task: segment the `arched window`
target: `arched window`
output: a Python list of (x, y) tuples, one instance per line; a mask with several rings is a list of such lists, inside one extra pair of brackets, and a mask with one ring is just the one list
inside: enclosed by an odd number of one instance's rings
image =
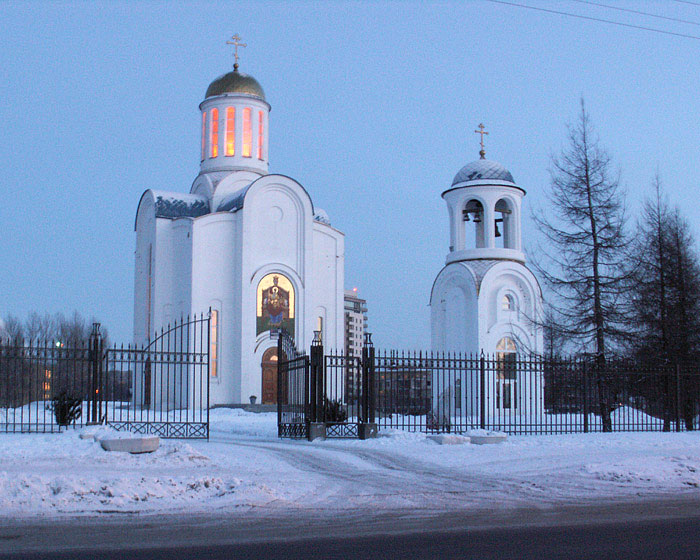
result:
[(263, 158), (264, 131), (264, 119), (263, 112), (259, 110), (258, 115), (258, 134), (257, 157), (261, 161)]
[(151, 337), (151, 318), (152, 296), (152, 288), (153, 280), (152, 282), (153, 256), (153, 249), (152, 244), (149, 244), (148, 254), (147, 277), (147, 300), (146, 309), (147, 313), (146, 326), (146, 338), (150, 343)]
[(280, 273), (271, 273), (262, 278), (258, 285), (257, 292), (257, 301), (256, 334), (260, 334), (266, 331), (284, 329), (293, 337), (295, 324), (295, 292), (290, 280)]
[(504, 337), (497, 342), (496, 351), (496, 355), (497, 361), (496, 366), (496, 409), (512, 409), (517, 408), (517, 359), (516, 355), (517, 349), (515, 342), (510, 337)]
[(243, 129), (242, 152), (242, 157), (251, 157), (252, 147), (252, 137), (251, 108), (246, 107), (243, 111)]
[(218, 109), (214, 107), (211, 111), (210, 136), (210, 157), (214, 158), (218, 156)]
[(515, 309), (515, 305), (514, 298), (509, 294), (505, 294), (502, 298), (502, 310), (505, 311), (514, 311)]
[(201, 143), (201, 161), (205, 160), (205, 152), (206, 130), (206, 115), (207, 115), (206, 111), (202, 113), (202, 120)]
[(517, 349), (515, 342), (509, 337), (505, 337), (500, 339), (496, 347), (496, 349), (500, 356), (502, 354), (516, 353)]
[(317, 319), (317, 323), (316, 330), (319, 334), (319, 337), (322, 342), (324, 339), (323, 334), (324, 330), (324, 326), (323, 317), (318, 315)]
[(225, 148), (225, 156), (235, 156), (235, 107), (227, 107), (226, 112)]

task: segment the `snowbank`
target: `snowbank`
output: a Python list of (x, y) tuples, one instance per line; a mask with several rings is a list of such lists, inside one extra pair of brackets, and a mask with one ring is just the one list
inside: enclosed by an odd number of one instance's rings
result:
[[(96, 441), (80, 438), (80, 429), (52, 434), (0, 434), (0, 517), (24, 517), (108, 514), (112, 513), (163, 514), (249, 514), (252, 510), (267, 515), (298, 515), (302, 512), (395, 512), (419, 516), (473, 508), (505, 508), (593, 502), (601, 500), (637, 500), (654, 496), (683, 496), (700, 499), (700, 433), (602, 433), (547, 436), (511, 436), (499, 446), (455, 445), (436, 446), (425, 434), (383, 429), (375, 440), (329, 440), (316, 442), (277, 440), (276, 413), (255, 414), (241, 409), (216, 409), (211, 411), (211, 442), (163, 440), (155, 453), (139, 455), (105, 452)], [(112, 434), (110, 430), (101, 428), (98, 435)]]

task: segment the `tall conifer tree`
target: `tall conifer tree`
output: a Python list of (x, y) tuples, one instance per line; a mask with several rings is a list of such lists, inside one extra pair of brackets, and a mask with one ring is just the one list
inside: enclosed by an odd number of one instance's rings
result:
[(611, 345), (625, 330), (622, 295), (626, 287), (626, 252), (628, 244), (625, 228), (625, 213), (618, 175), (612, 171), (610, 158), (595, 136), (582, 99), (581, 110), (577, 123), (569, 127), (569, 146), (558, 156), (552, 158), (551, 180), (548, 198), (552, 211), (534, 217), (549, 243), (544, 249), (545, 259), (537, 264), (539, 271), (555, 295), (557, 314), (561, 323), (560, 330), (564, 333), (584, 351), (595, 355), (595, 380), (598, 396), (598, 409), (604, 431), (612, 431), (611, 413), (613, 401), (604, 376), (605, 364)]

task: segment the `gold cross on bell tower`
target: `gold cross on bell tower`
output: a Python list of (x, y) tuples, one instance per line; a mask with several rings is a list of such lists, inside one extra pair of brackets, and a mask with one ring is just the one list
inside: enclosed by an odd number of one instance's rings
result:
[(479, 130), (475, 130), (474, 132), (481, 135), (480, 144), (481, 149), (480, 150), (479, 154), (481, 159), (485, 159), (484, 135), (488, 135), (489, 133), (484, 130), (484, 126), (482, 122), (478, 126)]
[(237, 70), (239, 66), (238, 61), (239, 60), (238, 49), (240, 47), (247, 47), (247, 44), (240, 42), (241, 37), (236, 34), (231, 37), (232, 40), (228, 40), (225, 44), (234, 45), (234, 70)]

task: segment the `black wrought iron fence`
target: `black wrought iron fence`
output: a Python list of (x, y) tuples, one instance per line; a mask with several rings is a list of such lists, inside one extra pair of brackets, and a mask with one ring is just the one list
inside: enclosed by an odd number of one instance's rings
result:
[(17, 341), (0, 341), (0, 432), (56, 432), (70, 426), (79, 427), (88, 423), (108, 425), (116, 429), (157, 435), (168, 438), (209, 438), (209, 316), (203, 314), (177, 321), (156, 335), (151, 343), (140, 347), (123, 345), (104, 349), (99, 325), (95, 325), (90, 340), (67, 346), (60, 342), (44, 343)]
[(700, 370), (693, 366), (640, 364), (623, 360), (612, 360), (599, 368), (589, 358), (550, 359), (512, 355), (467, 355), (432, 353), (400, 353), (390, 351), (378, 353), (375, 359), (375, 385), (378, 399), (377, 420), (380, 427), (430, 432), (463, 432), (477, 429), (496, 430), (514, 434), (546, 434), (603, 431), (658, 431), (696, 429), (700, 418)]
[[(700, 369), (695, 364), (641, 363), (616, 358), (598, 366), (590, 357), (555, 359), (502, 352), (491, 355), (466, 355), (432, 352), (375, 351), (369, 336), (361, 358), (325, 352), (319, 342), (312, 346), (310, 359), (281, 365), (280, 371), (287, 375), (291, 367), (297, 376), (304, 379), (305, 391), (287, 395), (295, 402), (296, 411), (306, 411), (303, 420), (307, 425), (324, 424), (326, 436), (351, 437), (367, 432), (363, 425), (426, 432), (465, 432), (479, 429), (503, 431), (512, 434), (552, 434), (603, 431), (677, 431), (697, 429), (700, 422)], [(294, 437), (304, 437), (310, 433), (299, 426)]]
[[(58, 432), (65, 424), (82, 425), (88, 417), (87, 403), (91, 396), (93, 366), (95, 358), (90, 342), (67, 347), (60, 342), (13, 341), (0, 344), (0, 432)], [(80, 404), (78, 408), (74, 407), (70, 417), (61, 414), (61, 402), (67, 405), (76, 399)]]

